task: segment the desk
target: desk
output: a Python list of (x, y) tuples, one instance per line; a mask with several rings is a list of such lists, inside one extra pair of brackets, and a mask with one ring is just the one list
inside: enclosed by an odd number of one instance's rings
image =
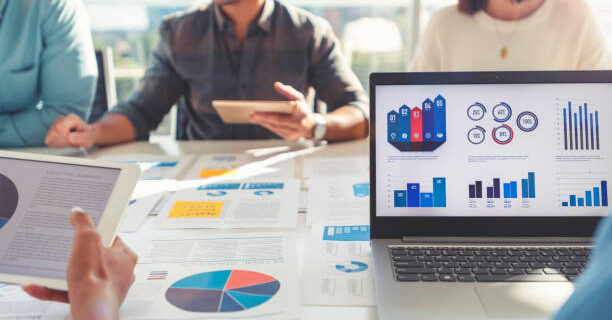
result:
[[(26, 152), (76, 156), (83, 156), (94, 158), (111, 155), (132, 154), (138, 153), (179, 156), (184, 155), (197, 155), (205, 153), (237, 153), (255, 149), (270, 148), (282, 148), (288, 152), (292, 152), (296, 155), (295, 162), (295, 177), (302, 179), (302, 166), (304, 158), (329, 157), (364, 156), (369, 154), (368, 140), (364, 140), (342, 143), (337, 143), (322, 147), (312, 148), (306, 143), (269, 140), (262, 141), (170, 141), (153, 144), (146, 142), (136, 142), (94, 150), (88, 153), (75, 149), (52, 150), (37, 148), (20, 150)], [(304, 306), (302, 310), (302, 319), (320, 320), (325, 319), (340, 319), (363, 320), (377, 319), (377, 310), (373, 307), (326, 307)], [(305, 251), (305, 242), (311, 230), (301, 222), (297, 229), (298, 247), (298, 258), (299, 270), (302, 270)], [(179, 174), (178, 179), (182, 178), (190, 168), (188, 168)]]

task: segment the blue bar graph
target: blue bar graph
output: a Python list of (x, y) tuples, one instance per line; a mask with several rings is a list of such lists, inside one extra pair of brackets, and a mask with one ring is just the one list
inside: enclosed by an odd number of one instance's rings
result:
[(438, 177), (433, 179), (433, 185), (434, 207), (446, 207), (446, 178), (442, 178)]
[(406, 191), (399, 190), (395, 190), (397, 191), (394, 191), (394, 207), (405, 207), (407, 206), (406, 195)]
[(394, 190), (394, 207), (398, 208), (407, 207), (411, 208), (424, 207), (446, 207), (446, 178), (437, 177), (432, 179), (433, 187), (431, 192), (422, 192), (421, 183), (406, 183), (406, 190)]
[(420, 207), (420, 184), (414, 184), (411, 183), (407, 184), (407, 207)]
[(420, 196), (420, 206), (423, 207), (433, 207), (433, 193), (421, 193)]
[[(502, 186), (500, 178), (493, 178), (493, 185), (487, 187), (487, 199), (496, 199), (502, 198), (500, 191), (500, 186), (503, 187), (503, 198), (508, 199), (517, 199), (519, 196), (519, 182), (515, 180), (515, 181), (504, 182)], [(520, 179), (521, 198), (526, 199), (532, 199), (536, 198), (535, 183), (535, 172), (528, 172), (527, 178)], [(477, 183), (469, 186), (477, 186), (480, 181), (476, 181)]]
[(529, 198), (529, 180), (527, 179), (521, 179), (521, 186), (522, 194), (522, 198)]
[(568, 207), (569, 206), (568, 202), (562, 202), (562, 207)]
[(590, 207), (590, 206), (594, 205), (592, 203), (592, 191), (586, 191), (585, 194), (586, 206)]
[(529, 172), (528, 175), (528, 181), (529, 193), (528, 191), (529, 198), (534, 198), (536, 197), (535, 188), (535, 173), (533, 172)]
[[(584, 206), (589, 207), (608, 207), (608, 198), (607, 181), (601, 181), (599, 185), (589, 190), (584, 190), (584, 197), (580, 197), (576, 194), (569, 194), (569, 207), (575, 207), (577, 206), (582, 207)], [(566, 201), (562, 201), (561, 206), (566, 208), (565, 202)]]
[(587, 103), (578, 106), (578, 111), (574, 107), (574, 112), (572, 112), (572, 104), (570, 100), (567, 108), (563, 108), (563, 132), (564, 150), (599, 150), (599, 129), (598, 112), (597, 110), (593, 111), (594, 107), (589, 108)]
[(601, 199), (602, 205), (603, 206), (608, 206), (607, 181), (601, 181), (601, 195), (602, 201)]

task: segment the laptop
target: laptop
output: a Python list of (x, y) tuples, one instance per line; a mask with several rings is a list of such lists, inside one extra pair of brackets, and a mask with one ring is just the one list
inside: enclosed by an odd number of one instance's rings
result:
[(612, 125), (612, 71), (587, 72), (471, 72), (449, 73), (375, 73), (370, 76), (371, 114), (371, 243), (373, 254), (378, 312), (381, 319), (544, 319), (553, 315), (573, 291), (573, 284), (586, 267), (591, 247), (591, 238), (598, 223), (610, 210), (608, 184), (612, 177)]

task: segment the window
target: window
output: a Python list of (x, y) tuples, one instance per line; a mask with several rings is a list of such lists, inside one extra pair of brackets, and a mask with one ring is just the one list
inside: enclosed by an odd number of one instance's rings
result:
[[(457, 0), (288, 0), (293, 4), (305, 9), (328, 20), (341, 41), (346, 58), (367, 91), (369, 74), (373, 71), (400, 71), (407, 70), (419, 39), (432, 13), (443, 6), (455, 4)], [(158, 27), (164, 15), (184, 10), (207, 1), (204, 0), (83, 0), (90, 16), (96, 48), (111, 47), (114, 51), (116, 81), (119, 100), (127, 99), (136, 86), (138, 80), (143, 74), (157, 41)], [(605, 30), (612, 41), (612, 0), (589, 0), (599, 14)], [(172, 119), (168, 116), (157, 131), (157, 135), (172, 135)]]

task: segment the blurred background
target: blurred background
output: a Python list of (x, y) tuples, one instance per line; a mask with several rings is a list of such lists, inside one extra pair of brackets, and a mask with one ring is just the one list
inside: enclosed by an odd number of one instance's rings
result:
[[(368, 76), (371, 71), (400, 71), (407, 70), (421, 35), (425, 28), (432, 13), (443, 6), (456, 4), (457, 0), (285, 0), (290, 3), (305, 9), (328, 20), (342, 43), (344, 54), (366, 90), (368, 89)], [(83, 0), (90, 17), (96, 49), (112, 48), (114, 61), (117, 95), (118, 100), (127, 99), (143, 74), (157, 41), (158, 26), (165, 15), (208, 2), (204, 0)], [(588, 0), (594, 8), (611, 43), (612, 37), (612, 0)], [(175, 112), (171, 112), (153, 135), (152, 139), (172, 136)]]

